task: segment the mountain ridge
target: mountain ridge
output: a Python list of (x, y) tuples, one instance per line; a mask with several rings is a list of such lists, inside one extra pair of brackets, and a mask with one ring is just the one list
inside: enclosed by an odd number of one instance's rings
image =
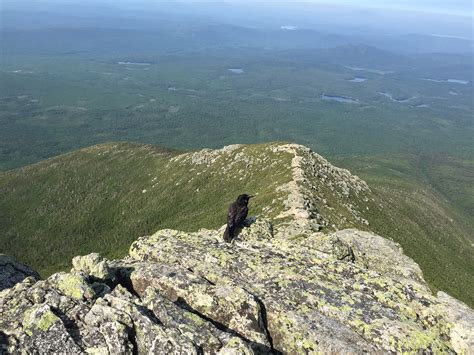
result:
[(473, 247), (451, 225), (445, 226), (444, 220), (450, 218), (433, 201), (427, 200), (437, 208), (423, 213), (424, 206), (411, 203), (407, 212), (401, 211), (395, 195), (382, 195), (346, 170), (335, 167), (319, 155), (304, 146), (288, 143), (271, 143), (255, 145), (235, 145), (216, 150), (206, 149), (196, 152), (182, 152), (166, 150), (148, 145), (136, 145), (124, 143), (109, 143), (80, 150), (28, 167), (0, 174), (0, 209), (3, 214), (0, 233), (5, 252), (32, 266), (46, 276), (54, 272), (67, 269), (70, 259), (76, 255), (98, 252), (109, 258), (122, 258), (137, 235), (148, 235), (159, 229), (170, 228), (192, 232), (203, 228), (218, 228), (224, 223), (227, 204), (243, 191), (258, 195), (251, 205), (251, 213), (264, 216), (274, 222), (276, 234), (280, 225), (296, 234), (300, 231), (321, 231), (328, 233), (349, 228), (375, 232), (401, 244), (407, 254), (421, 264), (426, 279), (434, 291), (444, 290), (468, 303), (473, 304), (469, 280), (472, 275), (472, 256), (468, 249)]

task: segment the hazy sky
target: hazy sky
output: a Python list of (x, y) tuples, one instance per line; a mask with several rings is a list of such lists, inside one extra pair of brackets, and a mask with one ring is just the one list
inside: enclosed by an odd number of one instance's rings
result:
[[(294, 2), (319, 3), (336, 4), (359, 7), (371, 7), (404, 10), (412, 10), (433, 12), (440, 13), (447, 13), (473, 16), (473, 0), (399, 0), (391, 1), (369, 0), (298, 0)], [(236, 3), (255, 3), (255, 0), (223, 0), (223, 2)], [(275, 3), (280, 2), (291, 3), (291, 1), (259, 0), (256, 2), (265, 3)], [(187, 0), (190, 1), (200, 1), (198, 0)]]
[(111, 5), (118, 4), (124, 5), (125, 4), (135, 5), (149, 3), (156, 5), (163, 3), (208, 3), (215, 3), (254, 4), (258, 3), (270, 6), (278, 3), (287, 5), (301, 3), (307, 3), (335, 5), (344, 5), (354, 7), (369, 7), (386, 9), (418, 11), (462, 15), (465, 16), (473, 16), (473, 0), (391, 0), (387, 1), (373, 0), (271, 0), (0, 0), (0, 11), (3, 4), (15, 4), (24, 6), (29, 3), (32, 4), (52, 3), (61, 4), (69, 4), (73, 3), (77, 4), (84, 3), (94, 4), (106, 3)]

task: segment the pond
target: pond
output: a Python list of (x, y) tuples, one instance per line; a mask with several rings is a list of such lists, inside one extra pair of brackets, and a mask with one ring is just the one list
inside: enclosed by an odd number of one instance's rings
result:
[(469, 82), (468, 80), (452, 79), (436, 79), (426, 78), (422, 78), (421, 80), (433, 82), (442, 83), (452, 83), (465, 85), (469, 84)]
[(150, 66), (151, 64), (152, 63), (144, 62), (134, 62), (124, 61), (120, 61), (116, 64), (123, 65), (128, 65), (145, 66)]
[(334, 101), (344, 103), (358, 104), (359, 102), (358, 100), (350, 97), (340, 96), (334, 95), (330, 95), (322, 94), (321, 97), (321, 99), (328, 101)]
[(383, 75), (396, 73), (394, 71), (390, 70), (383, 70), (370, 68), (356, 67), (350, 66), (346, 66), (346, 68), (347, 68), (354, 71), (363, 71), (376, 74)]
[(293, 25), (284, 25), (280, 27), (281, 30), (294, 31), (298, 30), (298, 27)]
[(367, 81), (369, 79), (362, 77), (353, 77), (355, 78), (348, 80), (351, 82), (359, 83)]
[(382, 92), (378, 92), (379, 94), (384, 96), (388, 98), (392, 101), (400, 103), (404, 103), (409, 101), (413, 99), (415, 99), (415, 97), (403, 98), (399, 98), (401, 99), (396, 98), (390, 93)]

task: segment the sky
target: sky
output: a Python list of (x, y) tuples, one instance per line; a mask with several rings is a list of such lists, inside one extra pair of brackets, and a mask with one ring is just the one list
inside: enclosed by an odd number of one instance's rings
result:
[[(453, 11), (460, 11), (473, 14), (473, 0), (392, 0), (388, 1), (372, 0), (286, 0), (82, 0), (85, 2), (92, 2), (120, 3), (149, 2), (157, 4), (161, 2), (205, 2), (210, 3), (214, 2), (219, 3), (263, 3), (295, 3), (299, 2), (312, 3), (340, 4), (360, 7), (365, 6), (384, 8), (411, 9), (423, 9), (435, 11), (442, 11), (449, 8)], [(20, 2), (43, 3), (47, 2), (64, 3), (77, 3), (82, 1), (76, 0), (1, 0), (0, 5), (4, 2)]]
[[(369, 0), (298, 0), (294, 2), (317, 3), (322, 3), (334, 5), (343, 5), (357, 7), (368, 7), (390, 9), (399, 10), (418, 11), (438, 13), (446, 13), (467, 16), (473, 16), (473, 0), (399, 0), (391, 1)], [(255, 3), (255, 0), (223, 0), (224, 2), (235, 3)], [(291, 1), (265, 0), (257, 0), (261, 3), (273, 3), (280, 2), (291, 3)], [(187, 0), (190, 1), (197, 2), (200, 0)]]
[(3, 4), (17, 5), (38, 4), (52, 3), (61, 4), (94, 4), (123, 5), (152, 4), (156, 6), (162, 3), (208, 3), (206, 4), (215, 3), (244, 4), (248, 5), (260, 3), (269, 6), (276, 6), (276, 4), (283, 4), (287, 5), (294, 4), (295, 6), (299, 3), (338, 5), (361, 8), (373, 8), (408, 11), (417, 11), (431, 13), (457, 15), (474, 17), (473, 0), (391, 0), (387, 1), (381, 0), (284, 0), (0, 0), (0, 11)]

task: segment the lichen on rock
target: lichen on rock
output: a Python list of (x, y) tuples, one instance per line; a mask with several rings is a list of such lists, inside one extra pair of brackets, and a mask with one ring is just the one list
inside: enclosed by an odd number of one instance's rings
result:
[(192, 233), (164, 229), (151, 236), (139, 238), (130, 248), (130, 255), (125, 259), (111, 261), (94, 256), (85, 258), (105, 263), (103, 294), (94, 293), (93, 285), (100, 283), (99, 278), (87, 276), (85, 267), (75, 267), (71, 273), (59, 273), (42, 282), (30, 278), (0, 293), (0, 330), (7, 338), (9, 351), (28, 349), (56, 337), (47, 349), (60, 351), (59, 338), (70, 349), (91, 353), (141, 353), (165, 351), (169, 353), (268, 353), (274, 351), (285, 353), (338, 352), (469, 352), (472, 348), (473, 311), (466, 306), (442, 293), (437, 297), (431, 294), (416, 263), (406, 257), (395, 243), (368, 232), (346, 230), (327, 235), (317, 231), (282, 238), (274, 235), (272, 222), (260, 218), (243, 231), (231, 245), (220, 241), (220, 231), (203, 230)]
[(94, 297), (95, 293), (91, 283), (88, 282), (87, 278), (83, 275), (79, 273), (66, 273), (62, 272), (53, 275), (47, 280), (53, 288), (55, 288), (61, 292), (65, 295), (73, 298), (78, 300), (87, 299)]
[[(108, 260), (95, 253), (74, 258), (72, 271), (55, 274), (44, 280), (26, 268), (20, 269), (20, 277), (12, 276), (0, 294), (0, 339), (5, 353), (32, 352), (111, 354), (236, 354), (273, 353), (296, 354), (319, 353), (474, 353), (474, 312), (466, 305), (441, 292), (436, 296), (432, 294), (418, 265), (404, 254), (399, 245), (369, 231), (360, 211), (371, 197), (370, 190), (365, 183), (345, 170), (334, 167), (321, 157), (301, 145), (275, 144), (267, 148), (275, 154), (284, 154), (291, 162), (293, 180), (279, 186), (279, 197), (271, 203), (271, 219), (263, 214), (247, 221), (247, 225), (230, 245), (222, 240), (223, 229), (189, 232), (167, 229), (139, 238), (130, 246), (129, 255), (122, 259)], [(247, 154), (246, 148), (237, 145), (222, 150), (183, 154), (174, 158), (174, 163), (190, 162), (198, 169), (230, 157), (234, 166), (255, 164), (261, 158)]]
[(56, 323), (61, 321), (52, 311), (49, 305), (45, 304), (43, 305), (37, 305), (33, 307), (27, 312), (25, 313), (23, 321), (23, 326), (28, 333), (32, 334), (32, 331), (36, 329), (41, 331), (46, 332)]
[(100, 280), (109, 280), (113, 278), (111, 272), (105, 259), (101, 257), (98, 253), (92, 253), (85, 256), (77, 256), (72, 259), (73, 270), (80, 272), (93, 277)]

